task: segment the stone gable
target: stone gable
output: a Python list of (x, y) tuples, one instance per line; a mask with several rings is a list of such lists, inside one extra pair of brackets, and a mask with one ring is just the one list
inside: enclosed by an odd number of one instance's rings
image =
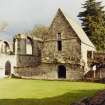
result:
[[(66, 63), (71, 63), (73, 61), (71, 60), (72, 58), (74, 62), (75, 60), (76, 62), (80, 60), (81, 54), (81, 42), (76, 34), (73, 30), (66, 18), (63, 14), (60, 9), (59, 9), (49, 29), (49, 31), (45, 41), (43, 50), (42, 55), (42, 61), (47, 62), (45, 61), (49, 62), (53, 62), (54, 59), (57, 59), (59, 63), (60, 62), (61, 62), (65, 63), (66, 60)], [(57, 34), (60, 33), (61, 33), (62, 49), (62, 51), (58, 51), (57, 44), (58, 39), (57, 38)]]

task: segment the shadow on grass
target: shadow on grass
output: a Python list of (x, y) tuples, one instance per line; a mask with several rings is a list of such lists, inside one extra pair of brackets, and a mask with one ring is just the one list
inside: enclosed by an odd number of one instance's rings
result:
[(74, 102), (76, 101), (76, 102), (85, 97), (93, 96), (98, 90), (82, 90), (80, 91), (76, 91), (73, 93), (66, 93), (62, 95), (54, 97), (40, 99), (36, 99), (32, 98), (34, 99), (29, 98), (23, 99), (25, 98), (11, 99), (0, 99), (0, 105), (69, 105)]

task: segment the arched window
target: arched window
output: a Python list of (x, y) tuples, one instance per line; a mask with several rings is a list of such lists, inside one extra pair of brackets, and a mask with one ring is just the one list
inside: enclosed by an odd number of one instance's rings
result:
[(32, 55), (33, 50), (32, 43), (32, 39), (28, 37), (27, 36), (26, 45), (26, 54)]
[(8, 43), (9, 42), (4, 41), (1, 46), (1, 52), (4, 53), (8, 53), (10, 51), (10, 47)]
[(59, 65), (58, 68), (58, 78), (66, 78), (66, 67), (63, 65)]
[(10, 61), (7, 61), (5, 64), (5, 75), (8, 75), (8, 77), (11, 73), (11, 65)]

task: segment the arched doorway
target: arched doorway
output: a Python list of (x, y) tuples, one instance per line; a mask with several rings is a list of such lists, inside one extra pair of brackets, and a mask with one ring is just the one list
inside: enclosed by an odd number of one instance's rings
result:
[(5, 64), (5, 75), (8, 75), (8, 77), (11, 73), (11, 64), (8, 60)]
[(66, 78), (66, 67), (63, 65), (59, 65), (58, 68), (58, 78)]

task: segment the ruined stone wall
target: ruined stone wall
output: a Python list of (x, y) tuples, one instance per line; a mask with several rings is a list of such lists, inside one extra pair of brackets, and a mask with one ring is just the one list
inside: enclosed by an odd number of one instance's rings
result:
[[(73, 62), (75, 59), (76, 61), (80, 60), (81, 56), (81, 43), (75, 32), (73, 30), (66, 19), (63, 15), (62, 13), (58, 12), (52, 23), (50, 28), (48, 34), (45, 39), (46, 39), (44, 43), (44, 47), (42, 51), (42, 61), (45, 62), (51, 62), (55, 60), (53, 59), (56, 59), (61, 62), (64, 63), (65, 59), (66, 59), (67, 62), (71, 62), (73, 58)], [(61, 33), (62, 47), (62, 51), (58, 51), (57, 42), (57, 34), (60, 33)]]
[[(28, 78), (39, 79), (49, 79), (53, 80), (55, 79), (59, 79), (58, 76), (58, 65), (60, 64), (46, 64), (44, 63), (35, 67), (16, 67), (15, 70), (18, 74), (24, 78)], [(83, 78), (83, 70), (79, 67), (81, 66), (75, 66), (77, 65), (73, 66), (75, 65), (65, 64), (66, 70), (66, 80), (78, 80)]]
[(16, 67), (29, 67), (34, 66), (40, 62), (40, 59), (38, 57), (31, 55), (16, 55)]
[(76, 64), (73, 65), (67, 64), (67, 79), (70, 80), (68, 79), (73, 80), (79, 80), (83, 79), (84, 72), (83, 68), (80, 67), (80, 65), (76, 65)]
[(56, 65), (51, 64), (53, 65), (40, 64), (42, 65), (39, 65), (35, 67), (19, 68), (14, 68), (16, 69), (15, 72), (16, 70), (18, 74), (23, 77), (27, 78), (40, 79), (56, 79), (56, 75), (54, 70), (55, 66)]
[(11, 42), (6, 41), (2, 40), (0, 42), (0, 54), (10, 54), (13, 53), (11, 54), (15, 53), (13, 51), (13, 43)]
[[(35, 68), (35, 65), (40, 63), (41, 61), (41, 43), (43, 43), (39, 41), (28, 36), (23, 34), (24, 35), (19, 35), (21, 34), (17, 35), (15, 43), (15, 47), (16, 61), (16, 67), (33, 67), (34, 66)], [(32, 48), (27, 48), (29, 49), (26, 48), (30, 45), (27, 46), (28, 42), (27, 44), (26, 42), (29, 37), (29, 40), (31, 43), (30, 47)], [(28, 52), (32, 52), (28, 54), (27, 51), (28, 50)], [(32, 51), (29, 51), (30, 50)]]
[(38, 63), (41, 62), (42, 50), (43, 46), (43, 42), (42, 41), (34, 40), (33, 41), (33, 55), (36, 56), (36, 61), (38, 61)]
[[(24, 34), (20, 34), (16, 36), (15, 41), (15, 54), (20, 55), (29, 55), (38, 56), (40, 52), (39, 53), (40, 47), (41, 46), (39, 46), (41, 42), (36, 39), (34, 39), (30, 36), (28, 36)], [(27, 46), (29, 46), (27, 42), (27, 40), (30, 40), (31, 45), (29, 45), (33, 48), (32, 49), (28, 49), (28, 50), (32, 50), (33, 51), (28, 51), (28, 52), (32, 52), (32, 54), (27, 54), (27, 50)]]
[(0, 55), (0, 78), (5, 77), (5, 66), (6, 62), (10, 62), (11, 68), (11, 73), (14, 73), (14, 68), (16, 65), (16, 56), (15, 55), (1, 54)]
[[(0, 53), (0, 77), (5, 77), (5, 65), (7, 61), (10, 62), (11, 66), (11, 73), (15, 73), (13, 72), (17, 73), (14, 71), (14, 67), (17, 68), (15, 67), (19, 68), (22, 68), (24, 72), (24, 67), (27, 71), (27, 68), (31, 68), (32, 66), (32, 68), (39, 64), (41, 61), (41, 53), (42, 45), (42, 41), (40, 41), (32, 39), (32, 54), (26, 54), (26, 44), (27, 36), (19, 34), (20, 35), (17, 35), (15, 39), (13, 44), (12, 44), (10, 48), (12, 49), (12, 51), (11, 49), (12, 53)], [(2, 45), (3, 41), (2, 42), (1, 40), (0, 45)]]
[(15, 41), (14, 45), (15, 43), (15, 54), (26, 54), (26, 36), (24, 35), (19, 34), (17, 35), (16, 36)]

